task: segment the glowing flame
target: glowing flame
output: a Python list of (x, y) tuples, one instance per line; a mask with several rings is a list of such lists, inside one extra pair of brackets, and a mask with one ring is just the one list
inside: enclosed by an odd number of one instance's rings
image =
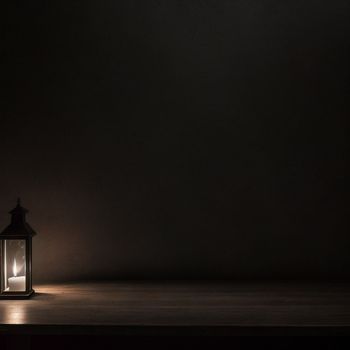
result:
[(17, 266), (16, 259), (14, 259), (13, 268), (13, 273), (14, 277), (17, 277)]

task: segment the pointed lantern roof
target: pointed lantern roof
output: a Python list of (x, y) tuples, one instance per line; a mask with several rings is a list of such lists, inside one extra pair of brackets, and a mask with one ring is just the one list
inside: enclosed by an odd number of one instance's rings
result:
[(17, 206), (9, 212), (11, 215), (11, 221), (10, 225), (5, 228), (0, 234), (0, 238), (15, 238), (19, 237), (32, 236), (36, 235), (36, 233), (30, 226), (26, 221), (26, 215), (28, 212), (28, 210), (22, 207), (21, 204), (20, 197), (17, 202)]

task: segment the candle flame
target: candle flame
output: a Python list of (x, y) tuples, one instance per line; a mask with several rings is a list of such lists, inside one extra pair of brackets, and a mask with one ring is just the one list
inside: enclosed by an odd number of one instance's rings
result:
[(16, 259), (14, 259), (13, 268), (13, 273), (14, 277), (17, 277), (17, 266)]

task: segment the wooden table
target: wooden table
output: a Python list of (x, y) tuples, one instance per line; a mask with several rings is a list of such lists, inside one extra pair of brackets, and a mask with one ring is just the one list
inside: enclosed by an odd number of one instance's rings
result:
[(148, 335), (176, 335), (180, 334), (201, 335), (243, 335), (276, 334), (280, 335), (309, 334), (350, 334), (350, 284), (344, 283), (274, 283), (176, 282), (116, 282), (111, 283), (97, 283), (50, 285), (36, 285), (36, 294), (31, 300), (0, 300), (0, 335), (26, 334), (30, 335), (43, 334)]

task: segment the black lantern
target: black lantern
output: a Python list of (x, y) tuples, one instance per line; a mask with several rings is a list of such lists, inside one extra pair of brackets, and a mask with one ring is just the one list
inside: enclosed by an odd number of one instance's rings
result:
[(28, 298), (35, 292), (32, 288), (32, 238), (36, 233), (29, 225), (26, 221), (27, 210), (21, 206), (20, 199), (18, 199), (17, 206), (10, 212), (11, 216), (11, 223), (4, 231), (0, 233), (0, 275), (1, 279), (0, 288), (0, 299), (15, 299)]

